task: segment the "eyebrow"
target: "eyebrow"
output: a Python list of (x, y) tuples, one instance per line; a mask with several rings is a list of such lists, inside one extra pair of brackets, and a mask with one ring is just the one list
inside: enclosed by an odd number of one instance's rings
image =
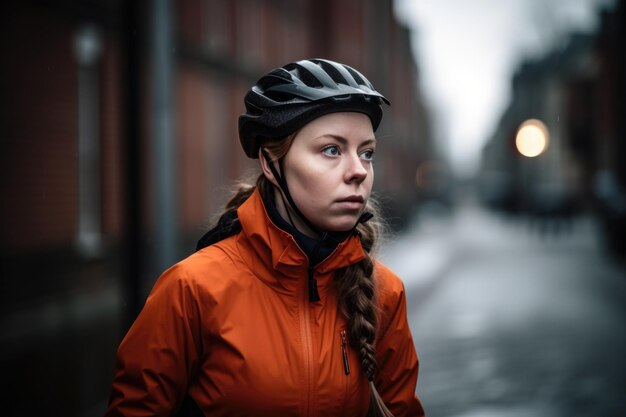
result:
[[(315, 138), (316, 140), (321, 138), (328, 137), (334, 139), (343, 144), (349, 143), (348, 142), (348, 140), (342, 136), (331, 134), (323, 134)], [(364, 146), (372, 144), (376, 144), (377, 142), (376, 138), (371, 138), (366, 140), (359, 144), (359, 146)]]

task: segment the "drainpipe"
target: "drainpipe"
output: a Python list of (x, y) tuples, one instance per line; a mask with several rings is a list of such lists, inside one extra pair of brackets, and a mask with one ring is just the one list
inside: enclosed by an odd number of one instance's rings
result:
[(155, 226), (154, 245), (155, 255), (153, 267), (159, 273), (173, 264), (177, 258), (178, 237), (177, 232), (177, 212), (176, 208), (178, 200), (176, 189), (177, 150), (174, 141), (173, 77), (174, 67), (174, 46), (172, 30), (172, 9), (170, 0), (153, 0), (151, 51), (153, 77), (152, 86), (153, 96), (152, 100), (153, 164), (153, 172), (155, 196), (154, 204), (155, 214)]

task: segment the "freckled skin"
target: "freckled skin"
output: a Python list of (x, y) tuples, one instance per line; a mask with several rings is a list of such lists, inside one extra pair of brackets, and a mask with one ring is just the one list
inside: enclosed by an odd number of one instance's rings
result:
[[(285, 175), (291, 195), (301, 212), (315, 225), (323, 230), (334, 231), (343, 231), (350, 230), (363, 212), (372, 189), (374, 176), (372, 157), (375, 146), (374, 134), (369, 117), (364, 114), (353, 112), (331, 114), (319, 117), (303, 127), (294, 139), (293, 143), (284, 160)], [(365, 199), (363, 203), (341, 201), (352, 196), (359, 196)], [(285, 215), (286, 211), (282, 201), (277, 201), (281, 215)]]

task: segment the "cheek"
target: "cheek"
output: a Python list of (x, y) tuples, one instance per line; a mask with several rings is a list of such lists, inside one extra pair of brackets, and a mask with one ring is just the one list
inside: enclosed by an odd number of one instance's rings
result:
[(369, 198), (371, 194), (373, 188), (374, 180), (374, 172), (373, 168), (369, 168), (367, 176), (360, 186), (360, 190), (365, 193), (365, 196)]
[(333, 182), (334, 178), (331, 172), (327, 170), (313, 170), (309, 169), (305, 170), (292, 171), (292, 176), (295, 189), (291, 192), (298, 195), (300, 200), (314, 207), (320, 205), (325, 197), (330, 197), (332, 190), (336, 188), (336, 184)]
[(367, 189), (368, 189), (368, 196), (370, 192), (371, 193), (374, 181), (374, 171), (373, 166), (372, 166), (369, 171), (368, 176), (365, 181)]

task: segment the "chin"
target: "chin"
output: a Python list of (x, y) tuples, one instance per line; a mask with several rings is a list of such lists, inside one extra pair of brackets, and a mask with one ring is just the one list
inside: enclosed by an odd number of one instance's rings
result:
[(351, 216), (350, 218), (338, 220), (338, 221), (327, 224), (325, 230), (333, 232), (343, 232), (351, 230), (355, 225), (359, 218), (359, 216)]

